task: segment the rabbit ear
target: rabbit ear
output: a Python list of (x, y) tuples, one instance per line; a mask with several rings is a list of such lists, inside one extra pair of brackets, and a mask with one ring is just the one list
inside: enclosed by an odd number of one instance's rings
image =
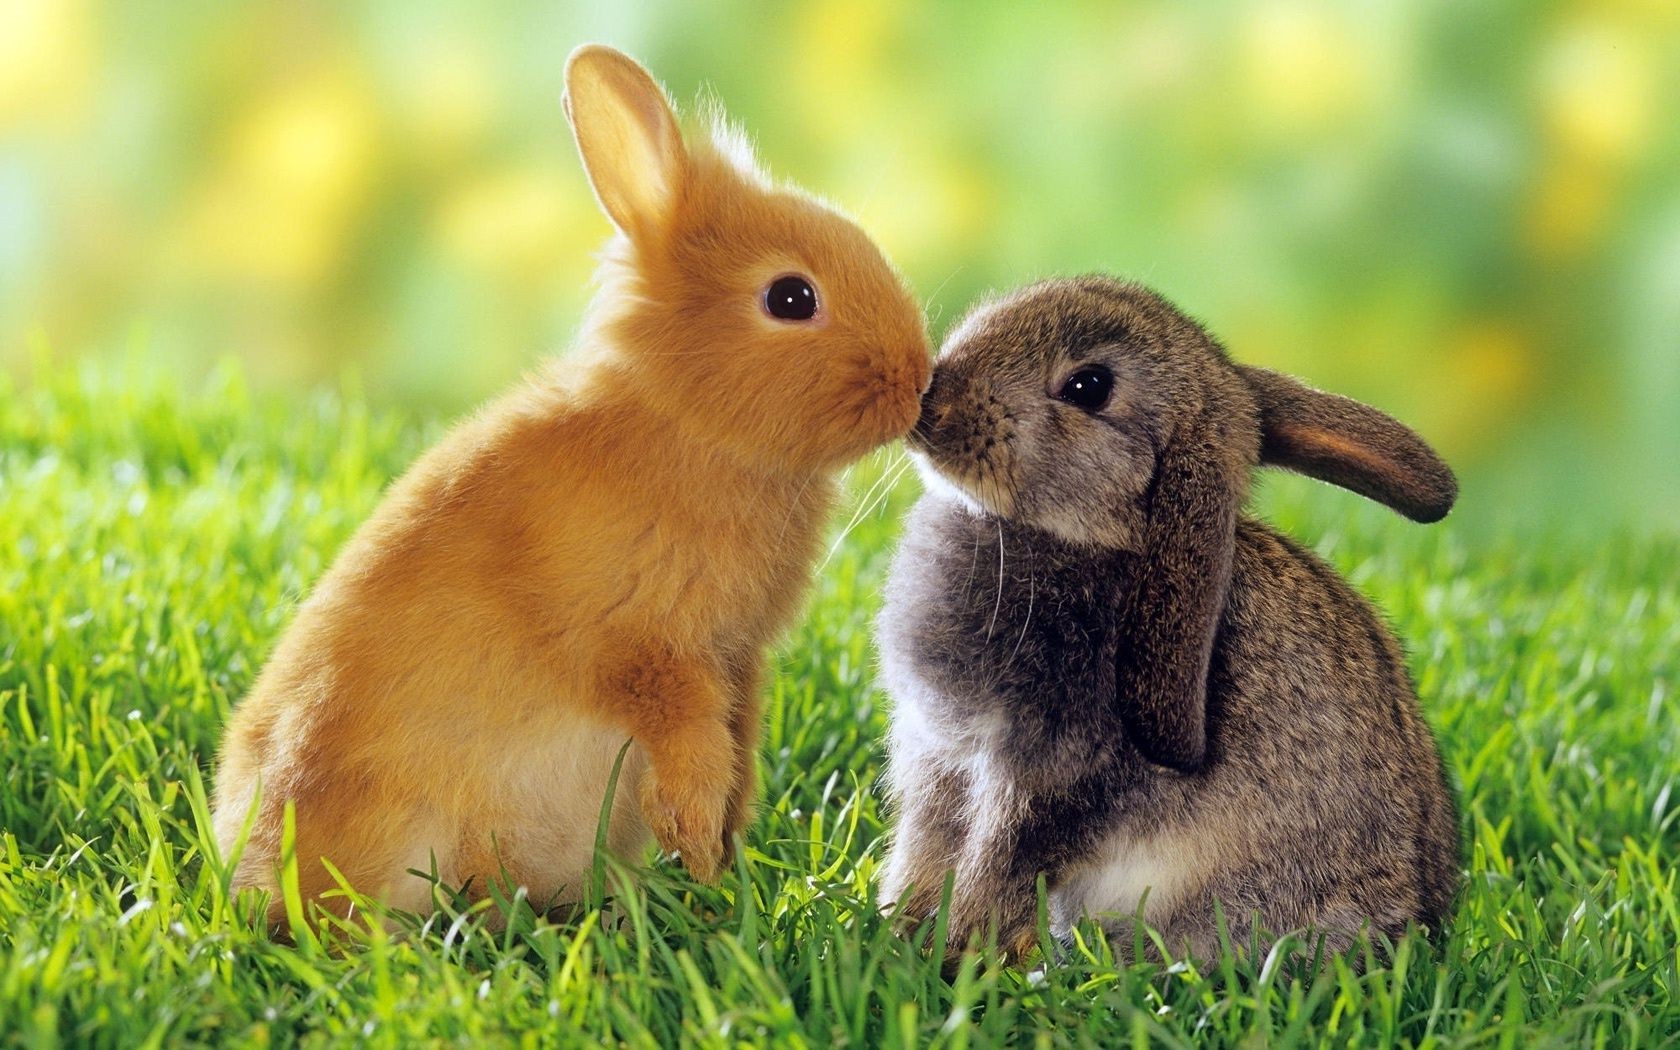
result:
[(566, 63), (564, 105), (588, 176), (597, 199), (611, 221), (632, 240), (649, 236), (663, 227), (680, 195), (686, 156), (678, 124), (664, 92), (643, 67), (622, 53), (603, 45), (583, 45), (573, 52)]
[(1451, 470), (1417, 434), (1381, 411), (1344, 397), (1315, 390), (1286, 375), (1250, 366), (1238, 366), (1256, 398), (1262, 430), (1261, 463), (1285, 468), (1337, 485), (1380, 502), (1417, 522), (1435, 522), (1446, 515), (1455, 501), (1458, 486)]
[(1118, 707), (1134, 745), (1152, 762), (1186, 772), (1197, 770), (1205, 756), (1208, 682), (1216, 631), (1224, 608), (1231, 574), (1240, 479), (1230, 478), (1220, 451), (1200, 443), (1166, 453), (1157, 465), (1141, 559), (1134, 572), (1134, 588), (1121, 615), (1116, 687)]

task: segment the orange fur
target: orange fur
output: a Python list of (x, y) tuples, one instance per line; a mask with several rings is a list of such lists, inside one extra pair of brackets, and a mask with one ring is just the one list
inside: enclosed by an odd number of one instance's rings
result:
[[(568, 111), (597, 196), (618, 228), (573, 360), (512, 392), (457, 428), (409, 469), (316, 587), (227, 728), (216, 794), (215, 829), (226, 851), (261, 793), (235, 882), (275, 889), (285, 803), (295, 806), (299, 884), (310, 899), (332, 889), (326, 858), (358, 889), (405, 907), (424, 907), (428, 885), (405, 872), (431, 869), (480, 893), (504, 870), (539, 902), (574, 897), (585, 878), (610, 768), (625, 738), (633, 740), (609, 828), (611, 849), (633, 855), (652, 833), (700, 878), (713, 878), (751, 813), (764, 651), (796, 614), (817, 550), (837, 468), (911, 427), (930, 368), (920, 312), (867, 236), (830, 209), (743, 166), (736, 142), (681, 141), (664, 95), (640, 67), (616, 52), (588, 46), (567, 63)], [(774, 321), (759, 307), (764, 284), (787, 271), (808, 275), (823, 307), (813, 322)]]

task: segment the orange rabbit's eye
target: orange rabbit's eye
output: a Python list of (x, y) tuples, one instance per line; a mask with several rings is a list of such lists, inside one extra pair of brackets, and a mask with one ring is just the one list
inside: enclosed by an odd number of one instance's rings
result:
[(815, 290), (807, 280), (797, 275), (784, 275), (773, 280), (765, 290), (763, 301), (765, 311), (775, 319), (792, 322), (808, 321), (816, 314), (818, 303)]

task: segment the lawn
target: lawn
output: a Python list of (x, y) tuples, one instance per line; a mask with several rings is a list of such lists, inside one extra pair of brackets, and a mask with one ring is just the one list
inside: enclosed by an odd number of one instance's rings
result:
[(1408, 645), (1424, 703), (1461, 792), (1468, 873), (1455, 919), (1438, 943), (1413, 937), (1362, 971), (1338, 959), (1315, 973), (1238, 957), (1198, 966), (1122, 965), (1093, 930), (1053, 965), (1011, 971), (972, 961), (948, 984), (935, 958), (903, 940), (879, 917), (871, 886), (884, 832), (878, 783), (885, 704), (873, 685), (869, 626), (900, 513), (916, 492), (907, 476), (878, 507), (863, 497), (900, 453), (884, 453), (860, 467), (806, 619), (779, 651), (762, 757), (766, 796), (741, 866), (716, 889), (693, 886), (678, 867), (659, 864), (635, 890), (611, 876), (599, 905), (556, 925), (514, 902), (508, 929), (490, 933), (479, 911), (416, 918), (408, 936), (292, 947), (271, 942), (210, 852), (205, 800), (220, 728), (312, 579), (440, 422), (369, 409), (353, 391), (288, 399), (250, 394), (233, 368), (179, 391), (175, 377), (131, 363), (0, 382), (0, 1042), (142, 1046), (218, 1042), (410, 1043), (906, 1045), (1672, 1045), (1680, 1040), (1680, 892), (1673, 858), (1680, 852), (1680, 540), (1627, 533), (1586, 540), (1536, 523), (1514, 536), (1461, 523), (1423, 529), (1304, 481), (1266, 486), (1264, 513), (1314, 545), (1384, 607)]

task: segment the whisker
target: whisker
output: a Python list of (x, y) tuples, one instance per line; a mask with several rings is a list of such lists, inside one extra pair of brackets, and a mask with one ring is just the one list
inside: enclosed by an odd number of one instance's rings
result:
[(978, 529), (974, 533), (974, 543), (971, 558), (970, 572), (965, 580), (964, 591), (965, 600), (971, 593), (973, 584), (977, 576), (979, 541)]
[[(933, 303), (943, 290), (956, 276), (962, 272), (963, 266), (958, 266), (944, 279), (941, 282), (926, 298), (930, 304), (934, 304), (936, 309), (940, 309), (938, 305)], [(937, 318), (929, 318), (930, 322)]]
[(884, 506), (899, 482), (909, 470), (912, 465), (907, 457), (898, 463), (892, 468), (893, 472), (890, 477), (884, 479), (879, 492), (871, 503), (860, 513), (860, 520), (873, 514)]
[(911, 464), (907, 456), (900, 453), (901, 459), (875, 482), (860, 500), (858, 508), (834, 540), (818, 570), (825, 567), (851, 533), (867, 516), (880, 506), (884, 505), (894, 488)]
[(835, 539), (819, 568), (825, 567), (847, 538), (864, 519), (877, 508), (885, 504), (898, 480), (902, 477), (906, 468), (901, 467), (889, 478), (882, 478), (888, 483), (870, 503), (860, 508)]
[(893, 476), (893, 470), (900, 464), (894, 463), (888, 466), (858, 501), (857, 509), (845, 528), (841, 532), (849, 532), (859, 521), (865, 512), (862, 508), (867, 506), (883, 484), (890, 482)]
[(992, 615), (987, 632), (987, 642), (991, 639), (1001, 607), (1004, 587), (1004, 557), (1005, 553), (1003, 532), (1001, 525), (1001, 518), (997, 521), (999, 546), (999, 563), (997, 596)]
[(1009, 657), (1007, 663), (1012, 664), (1019, 652), (1029, 629), (1033, 611), (1035, 592), (1035, 576), (1031, 570), (1031, 555), (1029, 549), (1029, 602), (1023, 626), (1016, 644)]
[(809, 475), (801, 486), (785, 518), (782, 526), (778, 533), (777, 540), (773, 546), (779, 549), (793, 516), (797, 513), (804, 495), (816, 475)]

